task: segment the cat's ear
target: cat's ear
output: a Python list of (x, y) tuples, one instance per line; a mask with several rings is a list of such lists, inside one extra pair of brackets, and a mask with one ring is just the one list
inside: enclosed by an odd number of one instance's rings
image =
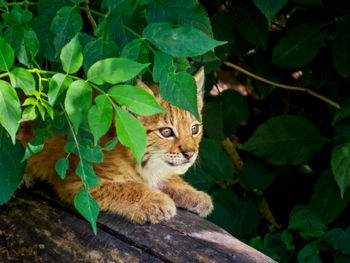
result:
[(137, 85), (138, 87), (143, 89), (149, 93), (153, 96), (155, 96), (156, 95), (150, 87), (146, 84), (138, 77), (136, 78), (137, 82)]
[(199, 111), (200, 113), (203, 107), (203, 93), (205, 74), (204, 67), (202, 66), (196, 73), (194, 76), (196, 82), (197, 88), (197, 102)]

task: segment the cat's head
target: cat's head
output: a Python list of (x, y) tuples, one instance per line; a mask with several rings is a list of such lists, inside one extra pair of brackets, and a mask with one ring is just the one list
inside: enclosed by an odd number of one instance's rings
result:
[[(149, 87), (139, 80), (138, 86), (142, 87), (153, 95), (161, 106), (169, 113), (166, 114), (162, 113), (149, 116), (138, 116), (145, 127), (147, 134), (147, 147), (141, 163), (143, 167), (150, 166), (160, 170), (178, 174), (184, 174), (195, 161), (198, 154), (199, 145), (202, 135), (202, 124), (190, 113), (184, 110), (174, 106), (165, 101), (160, 97), (157, 85)], [(199, 113), (201, 112), (203, 105), (202, 91), (204, 82), (204, 70), (202, 67), (194, 76), (197, 86), (197, 101)]]

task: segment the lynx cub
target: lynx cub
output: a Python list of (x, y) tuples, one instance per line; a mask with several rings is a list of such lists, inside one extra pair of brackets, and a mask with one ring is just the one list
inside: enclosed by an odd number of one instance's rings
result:
[[(110, 211), (121, 215), (134, 222), (142, 224), (147, 222), (155, 223), (172, 218), (176, 213), (176, 206), (184, 208), (205, 217), (212, 211), (213, 207), (210, 196), (202, 191), (198, 191), (182, 180), (179, 175), (184, 174), (195, 161), (198, 154), (198, 148), (202, 135), (202, 127), (192, 114), (169, 104), (160, 97), (157, 85), (149, 87), (139, 80), (138, 86), (148, 91), (156, 98), (158, 102), (168, 113), (149, 116), (137, 116), (147, 130), (147, 147), (140, 167), (137, 163), (130, 150), (119, 143), (114, 150), (104, 153), (103, 163), (94, 163), (94, 170), (99, 179), (100, 185), (90, 189), (90, 193), (98, 202), (102, 210)], [(32, 175), (35, 179), (44, 180), (52, 185), (59, 196), (65, 201), (72, 202), (77, 191), (83, 187), (81, 180), (74, 172), (79, 162), (78, 157), (72, 154), (69, 158), (69, 166), (66, 179), (62, 180), (56, 173), (55, 168), (56, 161), (67, 156), (64, 150), (67, 137), (63, 136), (53, 135), (52, 139), (46, 139), (44, 149), (39, 153), (28, 158), (27, 173)], [(204, 81), (204, 71), (202, 67), (195, 76), (198, 90), (198, 104), (200, 112), (203, 104), (201, 92)], [(23, 126), (19, 138), (25, 146), (32, 137), (32, 126)], [(112, 135), (108, 134), (101, 138), (102, 145), (110, 140)]]

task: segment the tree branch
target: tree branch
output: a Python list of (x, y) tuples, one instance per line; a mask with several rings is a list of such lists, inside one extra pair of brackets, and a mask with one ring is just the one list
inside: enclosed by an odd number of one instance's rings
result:
[(261, 77), (250, 72), (244, 69), (239, 66), (229, 62), (224, 62), (225, 65), (229, 67), (233, 68), (253, 78), (260, 81), (274, 86), (277, 87), (289, 90), (301, 91), (306, 93), (319, 99), (329, 104), (338, 109), (341, 109), (340, 105), (326, 97), (315, 92), (309, 89), (300, 87), (292, 86), (287, 85), (274, 82)]
[(90, 11), (89, 4), (89, 0), (86, 0), (83, 5), (85, 5), (83, 6), (87, 9), (85, 11), (88, 19), (92, 26), (92, 27), (94, 31), (97, 27), (96, 21), (94, 19)]

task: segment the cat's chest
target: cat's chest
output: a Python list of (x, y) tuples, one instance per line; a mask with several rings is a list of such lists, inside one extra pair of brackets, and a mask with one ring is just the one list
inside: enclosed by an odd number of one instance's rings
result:
[(150, 164), (144, 167), (140, 167), (138, 172), (144, 180), (148, 186), (154, 189), (160, 189), (162, 183), (165, 179), (171, 175), (171, 173), (168, 168), (162, 165), (152, 165)]

